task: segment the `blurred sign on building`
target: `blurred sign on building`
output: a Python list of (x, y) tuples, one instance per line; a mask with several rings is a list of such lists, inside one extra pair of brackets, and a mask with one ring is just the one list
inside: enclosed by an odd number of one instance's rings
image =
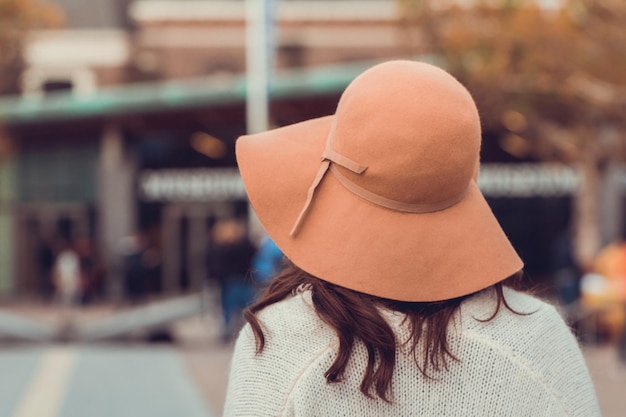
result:
[(478, 184), (482, 192), (489, 197), (520, 197), (524, 198), (537, 197), (560, 197), (572, 195), (578, 187), (579, 176), (575, 169), (561, 164), (539, 163), (501, 164), (492, 163), (481, 165)]
[(139, 185), (141, 198), (147, 201), (169, 202), (173, 201), (194, 202), (221, 201), (229, 201), (244, 200), (247, 195), (237, 168), (208, 168), (206, 169), (197, 169), (147, 170), (140, 173)]

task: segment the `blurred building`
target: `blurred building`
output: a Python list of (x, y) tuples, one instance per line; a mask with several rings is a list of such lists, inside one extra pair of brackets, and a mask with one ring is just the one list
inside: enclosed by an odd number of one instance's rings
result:
[[(26, 45), (21, 97), (7, 97), (0, 100), (6, 148), (0, 163), (3, 181), (0, 244), (4, 254), (0, 269), (0, 288), (6, 293), (33, 294), (48, 291), (51, 259), (61, 242), (87, 241), (108, 290), (120, 289), (128, 243), (151, 248), (161, 290), (170, 291), (198, 287), (206, 277), (204, 262), (209, 228), (217, 218), (247, 212), (245, 194), (234, 165), (234, 139), (245, 132), (244, 74), (245, 66), (245, 10), (243, 1), (198, 1), (56, 0), (67, 16), (64, 29), (32, 32)], [(283, 1), (277, 15), (274, 97), (271, 112), (274, 126), (332, 113), (340, 93), (350, 80), (375, 60), (403, 56), (402, 29), (398, 27), (394, 1), (341, 2)], [(336, 67), (316, 70), (310, 68), (332, 63)]]
[[(0, 292), (14, 294), (45, 293), (51, 257), (60, 241), (88, 242), (93, 264), (92, 273), (101, 275), (104, 293), (120, 291), (125, 257), (139, 247), (150, 250), (146, 265), (158, 291), (173, 292), (199, 287), (206, 277), (205, 258), (209, 228), (221, 217), (247, 213), (247, 205), (234, 160), (234, 140), (245, 131), (245, 10), (243, 1), (189, 0), (55, 0), (65, 11), (67, 22), (65, 29), (32, 33), (27, 43), (21, 96), (0, 98), (0, 117), (6, 130), (0, 142)], [(278, 7), (271, 112), (272, 125), (282, 125), (333, 113), (339, 96), (347, 84), (374, 61), (407, 56), (406, 34), (399, 23), (398, 2), (391, 0), (329, 0), (311, 1), (283, 0)], [(548, 271), (550, 244), (567, 227), (571, 193), (576, 186), (575, 174), (558, 168), (529, 165), (522, 171), (509, 165), (495, 165), (480, 179), (505, 229), (533, 268), (540, 274)], [(483, 162), (525, 162), (502, 150), (496, 134), (487, 132), (483, 155)]]

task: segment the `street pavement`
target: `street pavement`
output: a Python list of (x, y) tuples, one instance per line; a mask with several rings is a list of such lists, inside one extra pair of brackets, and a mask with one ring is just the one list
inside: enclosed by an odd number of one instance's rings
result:
[(583, 347), (583, 353), (589, 369), (595, 387), (603, 417), (626, 417), (626, 364), (618, 359), (617, 351), (615, 347), (611, 345), (604, 345), (602, 346), (595, 346)]
[[(151, 344), (132, 341), (126, 343), (60, 344), (55, 345), (0, 343), (0, 417), (212, 417), (221, 416), (233, 346), (219, 343), (219, 316), (216, 310), (206, 315), (183, 320), (174, 327), (175, 344)], [(613, 346), (583, 346), (583, 352), (594, 382), (603, 417), (626, 417), (626, 365), (620, 362)]]
[[(34, 325), (40, 322), (42, 327), (59, 327), (67, 317), (63, 311), (51, 305), (27, 304), (3, 306), (0, 316), (0, 417), (170, 417), (174, 416), (211, 417), (221, 415), (232, 348), (219, 342), (219, 310), (212, 302), (203, 315), (181, 320), (173, 327), (173, 343), (146, 343), (147, 332), (137, 332), (115, 342), (65, 343), (33, 343), (37, 338), (28, 337), (18, 343), (13, 336), (28, 332), (15, 332), (16, 326), (25, 323), (37, 331), (31, 333), (44, 334)], [(112, 306), (101, 305), (73, 311), (72, 322), (80, 326), (126, 311)]]
[(0, 416), (13, 417), (170, 417), (174, 416), (205, 417), (215, 417), (190, 377), (184, 360), (173, 347), (135, 346), (85, 346), (62, 345), (33, 348), (25, 347), (0, 350)]

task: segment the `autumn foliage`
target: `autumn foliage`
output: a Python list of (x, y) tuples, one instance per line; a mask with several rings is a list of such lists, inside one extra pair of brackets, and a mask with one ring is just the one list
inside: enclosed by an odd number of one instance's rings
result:
[(19, 79), (24, 65), (23, 54), (24, 45), (29, 31), (36, 28), (57, 27), (63, 22), (62, 13), (57, 7), (39, 0), (0, 0), (0, 94), (19, 93)]
[(600, 190), (610, 164), (623, 161), (626, 156), (626, 8), (625, 0), (563, 0), (559, 1), (525, 0), (457, 1), (435, 0), (399, 0), (402, 7), (407, 46), (415, 53), (432, 55), (469, 87), (478, 102), (484, 127), (504, 133), (499, 138), (501, 148), (518, 158), (559, 161), (577, 166), (581, 175), (581, 185), (575, 199), (576, 254), (580, 265), (586, 269), (600, 247), (609, 236), (601, 236), (599, 224), (602, 210)]

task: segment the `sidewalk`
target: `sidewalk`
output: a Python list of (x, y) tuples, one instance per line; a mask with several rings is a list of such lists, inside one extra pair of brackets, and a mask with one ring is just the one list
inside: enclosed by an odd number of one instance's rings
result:
[[(221, 415), (225, 396), (232, 349), (232, 345), (222, 345), (219, 337), (220, 321), (219, 310), (216, 304), (205, 314), (180, 321), (173, 329), (176, 343), (173, 347), (182, 357), (192, 380), (204, 400), (216, 415)], [(583, 346), (583, 353), (596, 389), (603, 417), (626, 417), (626, 365), (618, 360), (614, 346), (604, 346)], [(22, 314), (27, 317), (36, 318), (48, 323), (53, 323), (59, 320), (58, 312), (48, 306), (22, 306), (11, 308), (11, 312)], [(102, 317), (112, 313), (115, 309), (110, 306), (101, 306), (80, 311), (78, 321), (84, 321)]]
[(619, 361), (616, 350), (613, 346), (598, 346), (583, 347), (583, 353), (595, 386), (603, 417), (622, 417), (626, 416), (626, 364)]
[(174, 329), (174, 337), (178, 341), (177, 346), (179, 352), (187, 365), (188, 372), (210, 409), (218, 416), (222, 415), (227, 386), (228, 376), (233, 347), (232, 345), (225, 345), (220, 341), (221, 317), (219, 311), (209, 311), (206, 315), (188, 319), (177, 324)]

